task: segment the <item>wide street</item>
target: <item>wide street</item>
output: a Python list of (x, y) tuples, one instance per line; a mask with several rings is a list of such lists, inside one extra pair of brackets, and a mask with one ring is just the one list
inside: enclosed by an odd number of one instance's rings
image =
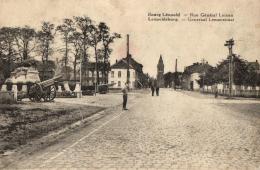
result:
[(121, 107), (115, 108), (106, 116), (94, 122), (90, 125), (80, 129), (71, 134), (54, 144), (10, 165), (8, 169), (73, 169), (95, 169), (99, 168), (104, 169), (137, 169), (141, 168), (146, 169), (260, 169), (260, 125), (259, 100), (228, 100), (221, 98), (215, 99), (211, 96), (193, 95), (193, 92), (185, 92), (175, 91), (171, 89), (161, 89), (161, 93), (159, 97), (148, 94), (142, 94), (142, 97), (130, 100), (128, 104), (129, 111), (122, 111)]

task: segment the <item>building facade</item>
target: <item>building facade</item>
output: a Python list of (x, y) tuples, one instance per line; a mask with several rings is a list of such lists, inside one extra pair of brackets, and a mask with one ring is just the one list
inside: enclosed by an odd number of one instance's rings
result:
[[(98, 75), (96, 71), (96, 66), (95, 62), (88, 62), (86, 66), (82, 70), (82, 85), (85, 86), (91, 86), (95, 84), (95, 82), (100, 82), (97, 84), (106, 84), (107, 82), (107, 73), (103, 70), (107, 70), (108, 67), (109, 69), (109, 64), (105, 64), (102, 62), (97, 63), (97, 65)], [(105, 67), (106, 69), (103, 68)]]
[(182, 88), (188, 90), (199, 90), (202, 85), (199, 84), (201, 77), (206, 73), (208, 69), (213, 68), (207, 62), (205, 63), (200, 63), (196, 62), (198, 63), (193, 63), (192, 65), (185, 67), (182, 78)]
[[(112, 65), (110, 69), (111, 69), (108, 76), (109, 82), (110, 85), (111, 83), (111, 88), (122, 88), (127, 81), (127, 72), (128, 66), (129, 68), (129, 87), (132, 89), (143, 87), (146, 82), (148, 82), (147, 77), (143, 72), (142, 67), (143, 69), (143, 65), (139, 63), (130, 56), (132, 55), (129, 55), (129, 56), (118, 61), (113, 65)], [(128, 65), (128, 60), (129, 61), (129, 67)]]

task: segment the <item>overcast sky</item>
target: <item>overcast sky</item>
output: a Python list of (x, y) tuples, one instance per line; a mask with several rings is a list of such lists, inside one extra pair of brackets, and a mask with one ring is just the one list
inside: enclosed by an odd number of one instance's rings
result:
[[(109, 25), (112, 31), (120, 33), (123, 37), (113, 45), (114, 50), (111, 57), (112, 64), (116, 60), (126, 56), (126, 33), (130, 34), (130, 52), (136, 60), (143, 64), (145, 71), (152, 75), (156, 75), (156, 66), (159, 59), (159, 55), (162, 54), (165, 65), (165, 72), (174, 70), (175, 58), (179, 61), (178, 69), (181, 70), (186, 66), (199, 61), (203, 58), (213, 65), (227, 56), (228, 50), (224, 46), (225, 40), (233, 37), (235, 41), (234, 52), (241, 55), (246, 59), (250, 61), (260, 60), (260, 0), (210, 0), (146, 0), (130, 0), (126, 1), (120, 0), (40, 0), (0, 0), (0, 26), (22, 26), (27, 25), (39, 29), (42, 21), (50, 21), (57, 25), (65, 18), (84, 15), (88, 16), (97, 22), (104, 21)], [(147, 16), (149, 12), (156, 13), (166, 12), (171, 13), (180, 12), (181, 14), (194, 12), (192, 13), (233, 13), (235, 22), (172, 22), (154, 22), (148, 21)]]

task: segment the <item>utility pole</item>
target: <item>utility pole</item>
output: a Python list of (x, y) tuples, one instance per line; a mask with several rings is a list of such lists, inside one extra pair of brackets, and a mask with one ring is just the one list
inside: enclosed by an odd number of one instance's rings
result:
[(127, 83), (131, 82), (130, 81), (129, 78), (130, 80), (130, 74), (129, 70), (130, 64), (130, 60), (129, 47), (129, 34), (127, 34)]
[(80, 90), (81, 92), (82, 84), (82, 56), (80, 54), (80, 78), (79, 76), (80, 80)]
[(97, 89), (97, 73), (98, 75), (97, 68), (97, 60), (95, 63), (95, 69), (94, 73), (96, 73), (94, 77), (95, 87), (95, 95), (96, 97)]
[(201, 60), (203, 68), (202, 77), (202, 88), (204, 94), (204, 84), (206, 72), (205, 71), (205, 59), (204, 58)]
[(175, 71), (177, 74), (177, 59), (176, 57), (175, 67)]
[(175, 64), (175, 73), (173, 75), (175, 76), (173, 78), (174, 90), (176, 90), (176, 86), (178, 79), (177, 67), (177, 63), (178, 61), (176, 57)]
[(233, 55), (232, 48), (234, 44), (234, 42), (233, 38), (227, 41), (226, 42), (224, 45), (225, 46), (227, 46), (229, 50), (229, 97), (233, 96), (232, 95), (232, 91), (233, 77)]

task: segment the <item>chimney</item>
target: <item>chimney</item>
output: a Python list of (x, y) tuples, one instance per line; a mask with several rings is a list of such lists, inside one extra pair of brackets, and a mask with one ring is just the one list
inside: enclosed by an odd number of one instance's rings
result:
[(130, 56), (129, 55), (129, 34), (127, 34), (127, 56), (126, 57)]
[(177, 59), (176, 57), (175, 68), (175, 72), (177, 72)]
[(118, 62), (117, 58), (116, 60), (116, 64)]

